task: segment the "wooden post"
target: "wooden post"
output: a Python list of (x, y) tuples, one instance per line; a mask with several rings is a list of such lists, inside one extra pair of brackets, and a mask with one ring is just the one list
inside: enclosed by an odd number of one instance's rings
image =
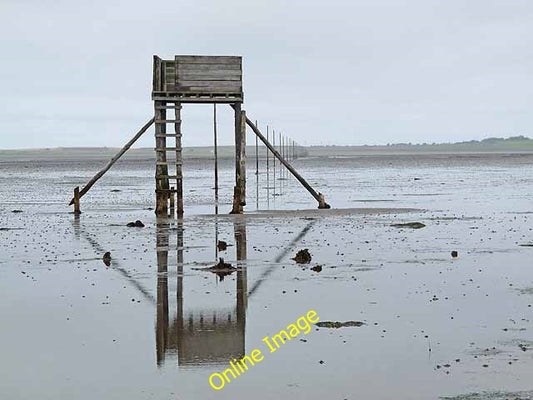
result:
[[(269, 182), (269, 174), (270, 176), (269, 169), (269, 153), (267, 148), (266, 155), (266, 163), (267, 181), (267, 198), (268, 200)], [(269, 134), (269, 126), (267, 125), (266, 130), (267, 140), (268, 142)]]
[[(277, 195), (276, 194), (276, 161), (275, 163), (276, 157), (273, 157), (273, 196)], [(272, 145), (275, 150), (276, 143), (275, 145), (275, 140), (276, 134), (275, 136), (275, 132), (273, 129), (272, 136)]]
[[(281, 142), (281, 147), (283, 150), (283, 158), (287, 159), (287, 153), (285, 147), (285, 141), (286, 139), (284, 135), (283, 138)], [(286, 175), (284, 174), (288, 171), (285, 169), (283, 169), (283, 177), (284, 179)]]
[(295, 143), (293, 139), (292, 144), (292, 158), (294, 159), (296, 158), (295, 153)]
[(235, 150), (236, 152), (235, 161), (236, 183), (234, 191), (234, 197), (232, 213), (239, 214), (243, 212), (243, 208), (246, 203), (245, 189), (246, 183), (246, 112), (241, 110), (241, 103), (235, 103), (234, 107), (235, 113)]
[[(259, 175), (259, 163), (258, 146), (258, 139), (256, 135), (255, 140), (255, 148), (256, 166), (256, 175)], [(256, 127), (257, 125), (257, 119), (256, 121)]]
[(175, 127), (176, 147), (175, 151), (176, 163), (176, 186), (177, 208), (177, 216), (182, 218), (183, 214), (183, 164), (182, 143), (181, 136), (182, 138), (181, 123), (181, 103), (177, 102), (175, 104)]
[(74, 190), (74, 214), (78, 215), (81, 214), (80, 207), (80, 192), (79, 187), (75, 187)]
[[(168, 202), (168, 166), (166, 162), (166, 124), (161, 122), (166, 119), (166, 111), (164, 108), (167, 102), (161, 101), (154, 101), (155, 134), (156, 154), (156, 205), (155, 211), (156, 215), (166, 215)], [(162, 60), (158, 57), (154, 55), (153, 78), (153, 90), (158, 91), (162, 90), (162, 76), (164, 71), (162, 69)], [(167, 175), (167, 179), (162, 177)]]
[[(280, 131), (279, 135), (279, 139), (278, 150), (282, 157), (283, 159), (283, 154), (282, 139), (282, 135)], [(281, 180), (283, 172), (283, 167), (281, 162), (279, 166), (280, 167), (279, 174)], [(281, 181), (280, 183), (280, 189), (281, 187)]]
[(154, 101), (155, 115), (155, 127), (156, 159), (156, 207), (155, 211), (156, 215), (168, 215), (168, 168), (166, 154), (166, 123), (160, 121), (165, 121), (166, 117), (166, 110), (163, 108), (166, 103), (162, 101)]
[(240, 128), (239, 126), (240, 133), (239, 166), (239, 179), (238, 179), (240, 186), (239, 193), (240, 191), (240, 200), (241, 210), (246, 204), (246, 113), (242, 109), (240, 119)]
[(214, 181), (215, 199), (215, 214), (218, 214), (218, 166), (217, 133), (217, 112), (216, 103), (214, 103), (214, 113), (213, 117), (214, 131), (214, 175), (215, 183)]

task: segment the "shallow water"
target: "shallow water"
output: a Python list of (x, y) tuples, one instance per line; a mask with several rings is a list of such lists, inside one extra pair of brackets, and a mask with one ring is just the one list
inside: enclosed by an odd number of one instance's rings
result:
[[(210, 160), (188, 160), (185, 166), (185, 219), (156, 219), (153, 213), (153, 166), (151, 161), (121, 161), (82, 200), (82, 215), (77, 219), (67, 206), (73, 187), (87, 181), (106, 161), (58, 162), (0, 162), (0, 281), (0, 357), (0, 399), (231, 399), (235, 398), (354, 399), (433, 399), (475, 392), (515, 392), (531, 390), (533, 363), (533, 294), (532, 247), (519, 245), (533, 243), (533, 154), (419, 154), (297, 159), (293, 164), (326, 198), (334, 209), (317, 211), (315, 200), (291, 178), (281, 181), (279, 169), (267, 182), (263, 163), (256, 179), (254, 162), (249, 162), (247, 216), (229, 216), (234, 168), (230, 160), (221, 163), (219, 216), (214, 216), (212, 164)], [(313, 309), (323, 321), (362, 321), (363, 326), (332, 329), (315, 327), (306, 335), (301, 334), (271, 354), (262, 339), (275, 334)], [(209, 386), (209, 376), (257, 348), (264, 352), (264, 360), (217, 391)], [(221, 279), (203, 268), (213, 265), (220, 256), (238, 269)], [(313, 258), (310, 265), (298, 266), (290, 259), (301, 248), (308, 248)], [(391, 227), (392, 223), (422, 221), (427, 227), (415, 230)], [(125, 223), (141, 219), (146, 228), (126, 228)], [(228, 250), (216, 252), (216, 239), (228, 241)], [(111, 251), (111, 266), (102, 263), (104, 252)], [(321, 273), (309, 269), (321, 264)]]

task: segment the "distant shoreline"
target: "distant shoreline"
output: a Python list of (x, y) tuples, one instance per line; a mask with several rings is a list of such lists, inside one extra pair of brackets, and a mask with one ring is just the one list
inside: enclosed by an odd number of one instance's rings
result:
[[(453, 143), (425, 144), (413, 144), (405, 143), (382, 145), (336, 146), (338, 145), (298, 147), (295, 151), (299, 157), (339, 157), (373, 155), (412, 154), (499, 153), (533, 153), (533, 140), (523, 136), (504, 138), (491, 138), (480, 141), (473, 141)], [(111, 147), (60, 147), (56, 148), (34, 149), (0, 150), (0, 161), (35, 160), (85, 160), (110, 158), (118, 152), (119, 148)], [(204, 147), (184, 147), (184, 158), (191, 159), (212, 159), (214, 155), (213, 146)], [(150, 160), (155, 158), (154, 148), (143, 148), (132, 148), (124, 155), (124, 159), (135, 160)], [(218, 154), (220, 159), (234, 158), (234, 146), (218, 146)], [(255, 146), (247, 146), (247, 157), (255, 159)], [(266, 156), (265, 147), (260, 145), (258, 154), (261, 159)], [(292, 149), (288, 151), (292, 156)]]

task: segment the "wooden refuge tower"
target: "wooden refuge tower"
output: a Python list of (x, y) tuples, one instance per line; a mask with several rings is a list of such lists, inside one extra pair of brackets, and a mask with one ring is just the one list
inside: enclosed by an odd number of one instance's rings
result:
[[(171, 60), (164, 60), (154, 55), (152, 96), (155, 111), (156, 169), (156, 215), (168, 214), (168, 208), (174, 204), (174, 196), (176, 196), (177, 214), (183, 215), (183, 195), (181, 110), (184, 103), (224, 103), (232, 105), (235, 113), (236, 181), (234, 192), (233, 213), (240, 213), (245, 203), (246, 159), (246, 115), (242, 108), (243, 99), (242, 70), (242, 58), (238, 56), (176, 56)], [(169, 152), (175, 153), (175, 157), (169, 157)]]
[(181, 114), (182, 104), (191, 103), (229, 104), (234, 109), (235, 129), (235, 179), (232, 213), (242, 213), (246, 200), (246, 126), (248, 125), (269, 151), (306, 189), (318, 203), (318, 208), (329, 208), (322, 194), (315, 191), (268, 140), (268, 129), (266, 138), (258, 128), (246, 115), (242, 107), (244, 98), (242, 79), (242, 56), (201, 56), (182, 55), (166, 61), (155, 55), (153, 61), (153, 81), (152, 98), (154, 102), (154, 116), (134, 136), (82, 189), (74, 188), (74, 195), (70, 202), (76, 214), (80, 213), (80, 199), (149, 128), (155, 123), (156, 181), (156, 214), (160, 216), (167, 215), (176, 208), (178, 216), (183, 216), (183, 167)]

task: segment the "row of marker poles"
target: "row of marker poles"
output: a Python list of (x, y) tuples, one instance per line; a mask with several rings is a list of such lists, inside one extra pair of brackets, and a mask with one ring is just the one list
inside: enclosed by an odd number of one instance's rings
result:
[[(268, 149), (264, 145), (266, 156), (266, 177), (267, 205), (269, 208), (270, 202), (270, 190), (272, 190), (272, 196), (275, 197), (281, 195), (283, 182), (286, 182), (290, 172), (284, 167)], [(285, 160), (290, 161), (298, 158), (300, 145), (295, 141), (279, 132), (277, 133), (267, 125), (266, 128), (266, 137), (268, 142), (272, 139), (271, 143), (282, 156)], [(219, 208), (218, 157), (217, 120), (217, 107), (214, 103), (213, 116), (213, 135), (214, 157), (214, 168), (215, 214), (218, 215)], [(256, 207), (259, 208), (259, 177), (260, 173), (259, 150), (259, 144), (257, 135), (255, 135), (255, 162), (256, 169), (255, 173), (256, 177)], [(276, 193), (276, 179), (280, 184), (278, 193)], [(278, 174), (278, 178), (276, 178), (276, 169), (279, 168)], [(259, 127), (257, 121), (255, 121), (256, 126)], [(276, 136), (279, 141), (276, 143)], [(272, 187), (271, 184), (271, 174), (272, 176)]]
[[(288, 181), (289, 172), (265, 146), (266, 160), (266, 175), (267, 207), (270, 203), (270, 192), (272, 189), (272, 195), (274, 199), (278, 196), (282, 194), (283, 185)], [(300, 146), (297, 142), (278, 131), (271, 130), (269, 124), (266, 127), (266, 138), (285, 160), (290, 161), (298, 158), (298, 150)], [(256, 135), (255, 140), (256, 172), (255, 170), (256, 180), (256, 207), (259, 208), (259, 177), (260, 173), (259, 160), (259, 143)], [(279, 192), (275, 192), (278, 188), (276, 184), (279, 181)], [(259, 128), (258, 122), (255, 120), (255, 125)], [(272, 183), (271, 181), (272, 174)]]

